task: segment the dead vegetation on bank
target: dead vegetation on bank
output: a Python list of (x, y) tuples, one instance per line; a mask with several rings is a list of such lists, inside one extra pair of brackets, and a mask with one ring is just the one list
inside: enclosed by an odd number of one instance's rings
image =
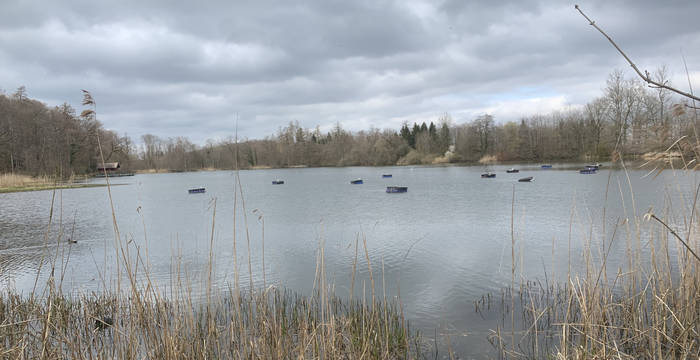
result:
[(87, 187), (96, 187), (105, 186), (102, 184), (90, 184), (84, 183), (86, 177), (72, 177), (67, 180), (59, 180), (46, 177), (34, 177), (16, 174), (0, 174), (0, 193), (4, 193), (30, 191), (50, 190), (59, 189), (67, 189)]

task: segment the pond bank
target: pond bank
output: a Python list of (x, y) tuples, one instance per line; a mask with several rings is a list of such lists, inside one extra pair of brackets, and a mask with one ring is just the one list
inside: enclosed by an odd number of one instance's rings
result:
[[(103, 187), (107, 184), (32, 184), (34, 185), (29, 185), (9, 187), (0, 187), (0, 193), (27, 192), (31, 191), (54, 190), (85, 188), (98, 187)], [(113, 185), (118, 185), (116, 184), (110, 184)]]
[(105, 184), (90, 184), (86, 183), (87, 177), (81, 180), (71, 179), (67, 181), (63, 180), (58, 180), (47, 177), (33, 177), (25, 175), (11, 174), (0, 174), (0, 193), (6, 193), (21, 192), (60, 189), (69, 189), (89, 187), (98, 187), (105, 186)]

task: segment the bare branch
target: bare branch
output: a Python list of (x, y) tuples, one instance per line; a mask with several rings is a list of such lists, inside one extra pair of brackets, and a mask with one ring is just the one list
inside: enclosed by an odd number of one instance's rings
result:
[(689, 252), (700, 262), (700, 258), (686, 242), (668, 225), (663, 221), (653, 214), (647, 214), (647, 216), (654, 219), (665, 227), (676, 239), (680, 241)]
[(681, 95), (700, 102), (700, 98), (693, 95), (677, 89), (655, 81), (653, 80), (647, 71), (643, 74), (638, 68), (631, 60), (613, 40), (610, 36), (605, 33), (601, 28), (596, 25), (594, 21), (590, 19), (587, 15), (586, 16), (577, 4), (575, 7), (580, 13), (589, 23), (592, 26), (608, 39), (608, 41), (612, 44), (631, 66), (634, 70), (643, 80), (649, 84), (654, 85), (659, 88), (663, 88), (674, 92)]

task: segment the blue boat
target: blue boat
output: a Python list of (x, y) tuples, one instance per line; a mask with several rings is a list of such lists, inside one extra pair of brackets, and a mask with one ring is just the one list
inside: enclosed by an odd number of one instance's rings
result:
[(192, 194), (199, 193), (205, 193), (206, 191), (204, 187), (199, 187), (201, 188), (193, 188), (188, 190), (188, 193)]
[(495, 178), (497, 174), (488, 172), (487, 173), (481, 174), (481, 178)]
[(382, 178), (392, 178), (392, 174), (384, 174), (383, 173)]
[(407, 187), (401, 186), (388, 186), (386, 189), (386, 193), (406, 193), (407, 191)]
[(354, 184), (363, 184), (363, 180), (361, 179), (356, 179), (354, 180), (353, 180), (349, 183)]
[(552, 165), (550, 164), (545, 164), (540, 166), (542, 167), (540, 168), (545, 169), (551, 169), (552, 167)]
[(284, 181), (282, 180), (276, 179), (278, 180), (273, 180), (272, 183), (274, 185), (279, 185), (284, 184)]
[(580, 174), (596, 174), (597, 170), (596, 169), (586, 168), (587, 169), (583, 169), (579, 170)]

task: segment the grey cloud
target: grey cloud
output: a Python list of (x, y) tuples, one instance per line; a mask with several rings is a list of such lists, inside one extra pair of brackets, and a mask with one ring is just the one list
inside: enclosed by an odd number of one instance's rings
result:
[[(617, 53), (573, 8), (573, 3), (551, 3), (533, 0), (489, 2), (448, 0), (436, 2), (418, 0), (396, 1), (311, 1), (289, 2), (257, 1), (139, 1), (133, 0), (96, 2), (84, 0), (50, 2), (8, 0), (0, 13), (0, 87), (8, 91), (25, 84), (30, 95), (55, 106), (66, 101), (79, 108), (81, 88), (92, 90), (100, 105), (100, 118), (107, 127), (136, 137), (148, 132), (166, 137), (186, 135), (196, 142), (233, 135), (237, 115), (241, 137), (262, 138), (295, 119), (304, 126), (329, 128), (337, 122), (352, 130), (400, 126), (400, 122), (434, 118), (447, 111), (463, 121), (505, 99), (565, 98), (570, 105), (583, 104), (598, 95), (612, 69), (628, 67)], [(648, 0), (615, 2), (581, 1), (581, 7), (613, 36), (643, 69), (669, 64), (671, 73), (680, 73), (680, 51), (682, 47), (690, 67), (700, 63), (700, 30), (695, 19), (700, 3), (693, 1), (658, 2)]]

